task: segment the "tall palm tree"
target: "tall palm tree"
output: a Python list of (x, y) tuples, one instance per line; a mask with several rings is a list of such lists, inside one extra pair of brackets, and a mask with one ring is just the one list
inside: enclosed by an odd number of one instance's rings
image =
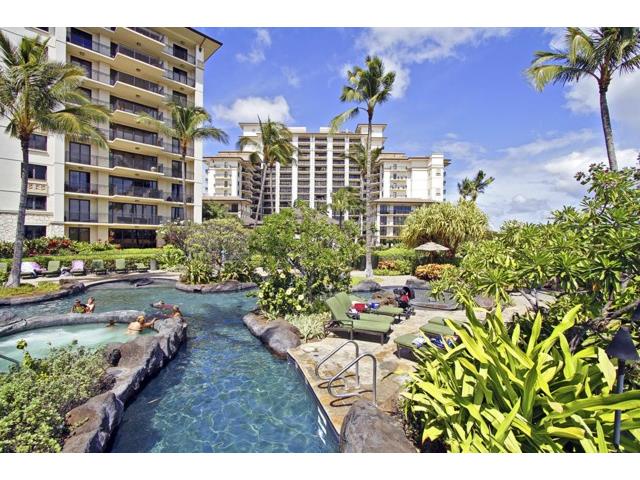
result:
[(362, 211), (363, 205), (362, 199), (360, 197), (360, 191), (353, 187), (343, 187), (332, 193), (331, 200), (331, 205), (332, 211), (339, 214), (339, 227), (342, 228), (344, 216), (344, 213), (349, 212), (350, 216), (352, 214), (357, 215)]
[[(350, 144), (349, 151), (345, 158), (349, 160), (349, 165), (355, 165), (360, 173), (361, 185), (366, 185), (367, 165), (367, 160), (368, 156), (366, 146), (361, 143), (356, 143), (354, 144)], [(379, 163), (379, 157), (382, 152), (383, 148), (377, 147), (371, 151), (370, 161), (372, 173), (374, 172)], [(361, 208), (357, 212), (359, 215), (366, 212), (366, 206), (364, 200), (365, 195), (363, 195), (361, 190), (361, 197), (363, 200)]]
[(20, 141), (22, 155), (20, 193), (12, 267), (6, 285), (10, 287), (17, 287), (20, 283), (20, 270), (23, 254), (30, 142), (32, 134), (37, 131), (67, 135), (71, 138), (95, 143), (106, 148), (105, 138), (93, 124), (108, 119), (109, 115), (107, 108), (90, 103), (78, 88), (85, 73), (83, 69), (75, 66), (49, 60), (47, 54), (47, 40), (43, 40), (38, 37), (21, 39), (19, 45), (14, 46), (0, 31), (0, 115), (9, 121), (5, 131), (9, 136)]
[(461, 196), (464, 200), (471, 200), (472, 202), (476, 202), (477, 198), (480, 193), (484, 193), (485, 189), (496, 179), (490, 176), (488, 178), (483, 170), (479, 170), (473, 179), (464, 178), (462, 182), (458, 184), (458, 189)]
[(537, 51), (527, 73), (540, 92), (548, 83), (557, 83), (566, 84), (590, 77), (596, 81), (598, 88), (601, 118), (609, 163), (611, 170), (618, 170), (608, 104), (607, 93), (614, 74), (630, 73), (640, 67), (640, 29), (633, 27), (601, 27), (587, 32), (579, 28), (571, 27), (566, 29), (564, 50), (550, 51)]
[(371, 186), (372, 182), (372, 163), (371, 159), (372, 151), (371, 138), (373, 118), (377, 106), (389, 100), (395, 78), (395, 72), (385, 72), (384, 66), (380, 58), (376, 56), (367, 56), (365, 60), (365, 69), (355, 65), (347, 74), (348, 85), (343, 86), (340, 101), (356, 103), (357, 105), (334, 117), (331, 123), (331, 132), (335, 132), (348, 120), (357, 116), (360, 111), (366, 112), (367, 118), (366, 156), (365, 214), (366, 258), (365, 277), (373, 278), (372, 259), (373, 237), (372, 233), (374, 212)]
[(292, 137), (291, 133), (284, 124), (273, 121), (269, 118), (264, 123), (258, 116), (259, 133), (256, 137), (242, 136), (237, 143), (237, 148), (242, 150), (248, 147), (253, 150), (250, 155), (250, 159), (252, 163), (261, 167), (261, 184), (259, 198), (254, 220), (254, 226), (255, 226), (262, 211), (264, 192), (267, 174), (269, 174), (271, 213), (275, 211), (272, 180), (272, 172), (278, 162), (282, 166), (286, 166), (294, 161), (293, 155), (296, 150), (292, 142)]
[(204, 108), (196, 106), (190, 106), (172, 102), (166, 104), (171, 116), (171, 125), (145, 114), (139, 114), (137, 122), (153, 126), (163, 135), (179, 141), (182, 169), (182, 192), (183, 214), (186, 221), (187, 218), (186, 171), (186, 158), (189, 146), (197, 139), (210, 139), (218, 141), (224, 144), (228, 144), (228, 135), (222, 130), (211, 125), (211, 116)]

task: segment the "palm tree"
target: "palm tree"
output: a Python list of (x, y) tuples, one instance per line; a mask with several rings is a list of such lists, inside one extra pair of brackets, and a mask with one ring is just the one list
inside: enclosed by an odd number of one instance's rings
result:
[(371, 138), (373, 118), (377, 106), (389, 100), (395, 77), (395, 72), (385, 72), (384, 66), (380, 58), (376, 56), (367, 56), (365, 60), (366, 69), (356, 66), (346, 74), (349, 85), (343, 86), (340, 98), (341, 102), (352, 102), (358, 104), (332, 119), (331, 123), (331, 132), (335, 132), (348, 120), (356, 117), (361, 110), (367, 114), (366, 161), (365, 220), (366, 248), (366, 260), (365, 275), (368, 279), (373, 277), (372, 260), (373, 237), (372, 226), (374, 214), (373, 209), (373, 201), (371, 197), (372, 171), (372, 158)]
[(458, 189), (461, 196), (464, 200), (470, 200), (475, 203), (479, 194), (484, 193), (485, 189), (496, 179), (493, 177), (487, 177), (483, 170), (479, 170), (474, 179), (464, 178), (462, 182), (458, 184)]
[(28, 177), (29, 151), (32, 134), (37, 131), (67, 135), (71, 138), (83, 141), (93, 142), (102, 147), (106, 147), (106, 139), (93, 124), (109, 119), (109, 111), (101, 106), (91, 104), (78, 88), (85, 73), (82, 68), (59, 62), (49, 61), (47, 54), (47, 40), (43, 40), (38, 37), (21, 39), (18, 46), (15, 46), (0, 32), (0, 115), (9, 121), (4, 133), (20, 141), (22, 155), (20, 193), (12, 267), (6, 285), (10, 287), (17, 287), (20, 283), (20, 269), (23, 256), (24, 232)]
[(360, 197), (360, 191), (353, 187), (343, 187), (332, 193), (331, 200), (331, 205), (332, 211), (339, 214), (339, 227), (342, 228), (344, 215), (345, 212), (349, 212), (349, 214), (358, 214), (361, 212), (363, 205), (362, 199)]
[[(353, 144), (350, 144), (349, 152), (345, 158), (349, 160), (349, 164), (357, 166), (361, 179), (361, 184), (364, 185), (366, 181), (367, 167), (367, 158), (368, 158), (366, 146), (361, 143), (357, 143)], [(378, 147), (371, 151), (371, 169), (373, 173), (379, 164), (379, 157), (382, 152), (383, 148)], [(366, 211), (366, 206), (363, 201), (361, 207), (357, 212), (360, 215)], [(363, 197), (362, 193), (360, 196)]]
[(258, 116), (259, 130), (259, 134), (255, 137), (242, 136), (237, 143), (237, 148), (242, 150), (248, 147), (254, 150), (250, 153), (250, 159), (253, 164), (261, 166), (261, 184), (259, 198), (254, 220), (254, 226), (257, 224), (258, 218), (262, 211), (265, 184), (267, 173), (269, 174), (271, 213), (275, 211), (272, 180), (272, 172), (278, 162), (282, 166), (286, 166), (294, 161), (293, 155), (296, 150), (292, 143), (292, 137), (291, 133), (284, 124), (273, 121), (269, 118), (263, 123)]
[(610, 169), (618, 170), (607, 98), (608, 89), (615, 73), (621, 74), (628, 73), (640, 68), (640, 29), (633, 27), (601, 27), (587, 32), (579, 28), (570, 27), (566, 29), (565, 42), (565, 49), (551, 52), (545, 51), (537, 51), (527, 73), (540, 92), (548, 83), (557, 83), (566, 84), (590, 77), (594, 79), (598, 86), (601, 118)]
[(150, 125), (157, 129), (163, 135), (178, 140), (182, 166), (182, 192), (183, 214), (186, 221), (187, 218), (186, 171), (186, 158), (189, 146), (197, 139), (210, 139), (218, 141), (224, 144), (228, 144), (228, 135), (222, 130), (211, 125), (211, 116), (203, 107), (190, 106), (168, 101), (166, 105), (171, 115), (171, 125), (145, 114), (139, 114), (138, 123)]

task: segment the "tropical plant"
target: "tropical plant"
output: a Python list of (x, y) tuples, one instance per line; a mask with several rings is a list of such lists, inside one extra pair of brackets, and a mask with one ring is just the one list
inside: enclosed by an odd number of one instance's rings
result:
[(480, 323), (471, 309), (467, 310), (468, 325), (464, 327), (447, 320), (447, 324), (459, 338), (459, 344), (442, 350), (432, 345), (417, 352), (420, 362), (403, 396), (405, 400), (404, 411), (408, 421), (419, 433), (418, 443), (442, 442), (451, 452), (603, 452), (616, 451), (612, 444), (615, 409), (622, 412), (622, 451), (637, 452), (640, 448), (640, 389), (613, 394), (617, 370), (603, 350), (592, 346), (575, 353), (571, 353), (565, 332), (573, 327), (580, 305), (570, 310), (547, 338), (539, 339), (543, 319), (539, 313), (535, 319), (531, 334), (523, 347), (518, 327), (510, 335), (505, 327), (499, 305), (495, 314), (488, 315), (486, 325)]
[(492, 176), (487, 177), (483, 170), (479, 170), (474, 178), (470, 179), (468, 178), (464, 178), (461, 183), (458, 183), (459, 194), (463, 200), (468, 200), (475, 202), (479, 194), (484, 192), (487, 187), (496, 179)]
[(185, 269), (180, 278), (182, 282), (193, 285), (201, 285), (211, 283), (216, 277), (216, 273), (213, 269), (211, 264), (202, 258), (193, 257), (187, 259), (185, 265)]
[(224, 218), (228, 216), (228, 211), (223, 205), (209, 201), (204, 201), (202, 207), (202, 220), (204, 221)]
[(306, 342), (313, 339), (321, 339), (325, 337), (324, 324), (332, 318), (329, 312), (320, 312), (322, 313), (301, 314), (293, 315), (295, 314), (286, 315), (285, 320), (300, 330), (300, 335), (303, 341)]
[(347, 72), (348, 85), (343, 86), (340, 101), (356, 103), (357, 105), (334, 117), (331, 122), (331, 132), (335, 132), (347, 121), (357, 116), (360, 111), (366, 112), (367, 118), (366, 157), (365, 193), (365, 232), (366, 256), (365, 276), (370, 279), (373, 275), (372, 256), (373, 243), (374, 207), (372, 195), (373, 174), (372, 155), (372, 126), (375, 110), (377, 106), (389, 100), (395, 78), (395, 72), (386, 72), (383, 63), (379, 57), (367, 56), (365, 60), (365, 69), (355, 66)]
[(421, 279), (426, 280), (438, 280), (445, 274), (446, 270), (455, 269), (454, 265), (448, 264), (426, 264), (417, 266), (415, 270), (415, 276)]
[(188, 221), (177, 221), (164, 223), (158, 228), (157, 235), (167, 244), (176, 246), (184, 252), (186, 251), (186, 241), (193, 233), (197, 227), (196, 223), (186, 220)]
[(259, 284), (259, 305), (263, 310), (283, 315), (290, 313), (303, 313), (315, 310), (317, 304), (327, 296), (340, 291), (347, 291), (349, 287), (351, 266), (361, 251), (361, 247), (353, 241), (354, 232), (349, 230), (351, 224), (347, 222), (342, 229), (331, 223), (328, 217), (308, 207), (302, 207), (298, 209), (284, 209), (279, 213), (270, 215), (265, 218), (264, 224), (256, 229), (251, 239), (251, 252), (260, 255), (262, 266), (269, 276)]
[(428, 241), (432, 241), (450, 248), (451, 255), (455, 255), (459, 247), (465, 242), (475, 241), (485, 238), (488, 234), (488, 219), (485, 213), (480, 210), (474, 202), (461, 201), (455, 204), (448, 202), (436, 203), (423, 206), (415, 210), (408, 216), (401, 234), (402, 241), (408, 246), (414, 248)]
[(85, 73), (82, 68), (48, 59), (48, 39), (23, 37), (16, 48), (0, 31), (0, 49), (2, 56), (0, 63), (0, 117), (5, 117), (8, 121), (5, 131), (9, 136), (19, 140), (22, 153), (20, 192), (12, 266), (6, 285), (10, 287), (17, 287), (20, 283), (20, 270), (23, 254), (30, 142), (33, 134), (38, 131), (63, 134), (81, 141), (92, 142), (104, 147), (106, 142), (100, 130), (93, 125), (97, 122), (109, 119), (107, 108), (89, 102), (86, 97), (78, 88)]
[(162, 247), (162, 251), (158, 257), (158, 261), (162, 268), (167, 269), (171, 269), (175, 268), (184, 264), (186, 257), (185, 253), (181, 249), (176, 246), (171, 244), (167, 244)]
[(579, 28), (571, 27), (566, 29), (563, 49), (554, 51), (537, 51), (527, 73), (532, 80), (536, 89), (541, 90), (550, 83), (566, 84), (579, 81), (586, 78), (592, 78), (597, 83), (601, 117), (610, 169), (614, 170), (618, 169), (607, 97), (607, 93), (615, 74), (630, 73), (640, 68), (640, 30), (635, 27), (602, 27), (586, 31)]
[(106, 364), (102, 350), (95, 351), (73, 345), (62, 348), (52, 348), (47, 357), (40, 359), (31, 358), (27, 350), (27, 342), (21, 340), (18, 344), (18, 348), (24, 351), (24, 359), (20, 368), (13, 367), (8, 373), (0, 374), (0, 453), (19, 452), (56, 452), (61, 451), (63, 440), (68, 433), (68, 427), (65, 423), (65, 414), (91, 397), (100, 393), (107, 387)]
[(359, 215), (363, 209), (363, 203), (360, 197), (360, 191), (354, 187), (344, 187), (338, 189), (332, 193), (331, 200), (331, 210), (339, 215), (339, 227), (342, 228), (344, 218), (344, 214), (348, 212), (351, 215)]
[(262, 217), (264, 197), (264, 192), (267, 175), (269, 175), (269, 181), (271, 208), (271, 214), (275, 213), (275, 203), (273, 192), (272, 172), (276, 165), (286, 166), (295, 161), (293, 156), (296, 150), (293, 145), (291, 133), (284, 124), (273, 121), (269, 118), (264, 123), (258, 116), (259, 132), (257, 136), (242, 136), (237, 143), (238, 149), (251, 151), (249, 158), (254, 165), (259, 165), (261, 169), (261, 183), (258, 203), (254, 217), (254, 227), (257, 223), (258, 218)]
[(182, 199), (184, 220), (188, 219), (187, 212), (186, 167), (186, 158), (190, 145), (193, 145), (194, 140), (215, 140), (224, 144), (228, 144), (228, 135), (222, 130), (211, 125), (211, 116), (203, 107), (185, 105), (181, 103), (170, 102), (166, 104), (171, 116), (171, 123), (159, 120), (145, 113), (138, 115), (138, 123), (149, 125), (158, 130), (160, 134), (177, 141), (179, 145), (179, 153), (181, 158), (182, 172)]

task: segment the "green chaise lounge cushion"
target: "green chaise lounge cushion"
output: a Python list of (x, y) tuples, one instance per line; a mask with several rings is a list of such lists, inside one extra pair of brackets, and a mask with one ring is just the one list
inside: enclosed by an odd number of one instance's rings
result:
[(416, 338), (424, 338), (419, 332), (414, 332), (407, 334), (394, 338), (394, 342), (400, 347), (412, 349), (417, 347), (412, 343)]
[[(328, 299), (326, 302), (330, 309), (335, 320), (340, 321), (348, 321), (353, 320), (346, 314), (351, 307), (350, 301), (344, 302), (344, 297), (342, 302), (337, 296), (335, 296)], [(365, 313), (360, 313), (358, 320), (365, 321), (380, 322), (392, 324), (394, 319), (389, 319), (385, 316)]]
[(126, 260), (124, 259), (116, 259), (115, 262), (115, 271), (118, 272), (125, 272), (127, 271), (126, 264)]
[(434, 323), (429, 323), (422, 326), (421, 325), (420, 330), (426, 334), (437, 335), (455, 335), (454, 331), (445, 325)]
[[(381, 306), (377, 309), (371, 310), (370, 314), (391, 316), (400, 315), (404, 312), (402, 308), (391, 306)], [(351, 306), (351, 302), (354, 301), (365, 303), (370, 303), (365, 300), (359, 297), (342, 292), (336, 295), (341, 302), (342, 303)]]
[(59, 275), (60, 271), (60, 261), (55, 261), (53, 260), (48, 262), (47, 271), (46, 269), (45, 275), (48, 276), (55, 276)]

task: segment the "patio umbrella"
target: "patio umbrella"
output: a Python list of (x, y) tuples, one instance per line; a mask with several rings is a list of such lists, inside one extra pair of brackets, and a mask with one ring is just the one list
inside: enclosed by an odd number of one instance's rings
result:
[(427, 242), (415, 248), (414, 250), (420, 251), (433, 252), (448, 251), (450, 249), (449, 248), (434, 242)]

